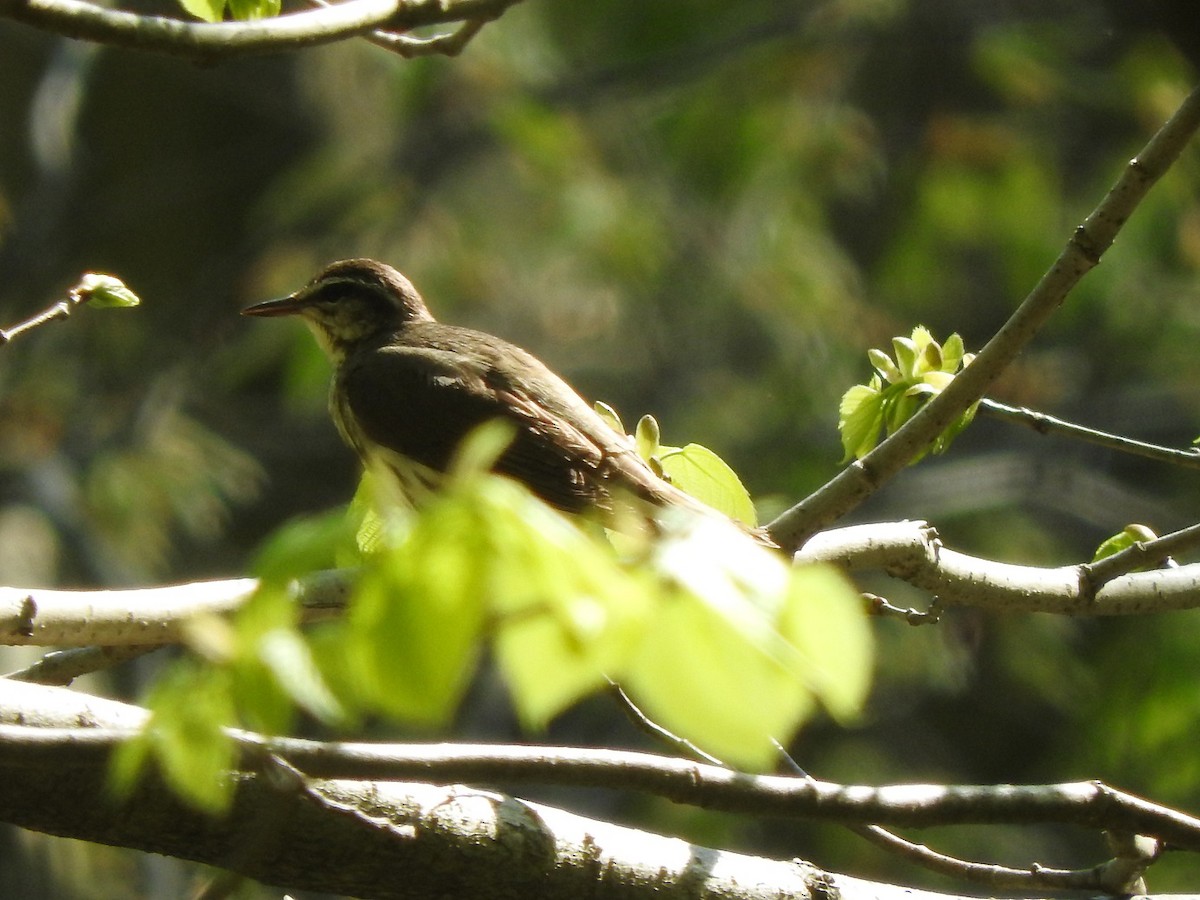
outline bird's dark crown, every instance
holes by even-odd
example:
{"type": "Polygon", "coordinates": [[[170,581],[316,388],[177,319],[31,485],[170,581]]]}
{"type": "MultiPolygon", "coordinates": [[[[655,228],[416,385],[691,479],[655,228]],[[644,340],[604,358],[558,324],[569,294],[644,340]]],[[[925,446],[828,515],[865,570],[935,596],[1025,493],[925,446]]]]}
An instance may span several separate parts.
{"type": "Polygon", "coordinates": [[[251,315],[300,315],[308,323],[323,346],[336,359],[340,359],[353,344],[381,333],[393,331],[413,321],[431,321],[432,317],[414,286],[393,267],[371,259],[359,258],[334,262],[317,274],[308,284],[288,297],[255,305],[244,311],[251,315]]]}

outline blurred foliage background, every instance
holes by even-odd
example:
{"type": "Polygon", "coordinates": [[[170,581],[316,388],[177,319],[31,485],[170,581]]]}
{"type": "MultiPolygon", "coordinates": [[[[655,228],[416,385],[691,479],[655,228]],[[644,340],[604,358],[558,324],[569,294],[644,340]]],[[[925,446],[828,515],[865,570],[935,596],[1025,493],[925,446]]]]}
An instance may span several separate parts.
{"type": "MultiPolygon", "coordinates": [[[[127,585],[241,573],[257,542],[290,516],[347,502],[357,475],[324,410],[328,366],[302,329],[238,319],[241,305],[293,290],[330,259],[370,254],[403,268],[443,319],[494,331],[535,351],[590,398],[608,400],[630,421],[653,411],[668,443],[704,442],[734,464],[769,517],[838,470],[837,397],[868,374],[865,351],[925,323],[940,338],[958,330],[975,350],[1041,275],[1081,219],[1194,82],[1200,32],[1190,3],[1146,0],[866,0],[649,3],[528,0],[485,29],[460,58],[406,61],[363,42],[204,67],[157,56],[95,48],[0,22],[0,305],[6,325],[53,303],[84,269],[115,272],[144,298],[138,311],[79,314],[5,348],[0,365],[0,576],[6,584],[127,585]]],[[[880,663],[874,698],[858,729],[810,726],[792,749],[813,775],[854,782],[905,780],[1012,782],[1101,778],[1194,811],[1200,804],[1200,758],[1193,739],[1200,717],[1200,623],[1195,612],[1112,622],[954,612],[936,629],[879,621],[880,663]]],[[[1153,193],[1112,250],[992,396],[1142,439],[1185,447],[1199,432],[1200,154],[1193,147],[1153,193]]],[[[1136,520],[1163,532],[1191,523],[1200,500],[1197,476],[979,420],[944,457],[922,463],[855,514],[856,521],[926,517],[953,547],[1031,565],[1082,561],[1103,538],[1136,520]]],[[[552,795],[550,799],[720,845],[810,860],[856,874],[947,888],[835,829],[725,818],[640,801],[552,795]]],[[[178,878],[157,861],[9,833],[0,858],[29,860],[21,896],[177,896],[178,878]]],[[[924,834],[938,848],[1014,864],[1089,865],[1103,856],[1098,842],[1072,833],[1026,830],[924,834]]],[[[563,718],[549,736],[556,741],[645,746],[607,702],[597,701],[563,718]]],[[[517,736],[498,687],[480,683],[456,734],[498,740],[517,736]]],[[[1152,890],[1195,890],[1200,865],[1171,858],[1151,871],[1152,890]]],[[[902,605],[926,600],[881,581],[869,585],[902,605]]]]}

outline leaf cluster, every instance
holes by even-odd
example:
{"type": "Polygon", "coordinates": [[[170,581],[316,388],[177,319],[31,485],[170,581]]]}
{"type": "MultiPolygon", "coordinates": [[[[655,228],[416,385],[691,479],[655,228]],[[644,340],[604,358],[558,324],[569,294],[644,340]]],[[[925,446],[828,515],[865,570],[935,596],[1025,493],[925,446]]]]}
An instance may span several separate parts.
{"type": "MultiPolygon", "coordinates": [[[[876,446],[882,433],[892,434],[911,418],[927,401],[941,392],[951,381],[955,374],[971,362],[973,354],[965,353],[962,339],[956,332],[940,345],[924,326],[916,326],[909,337],[893,337],[894,360],[885,351],[873,348],[867,352],[874,371],[868,383],[853,386],[843,394],[839,408],[839,428],[846,460],[862,458],[876,446]]],[[[973,419],[979,404],[974,404],[948,427],[918,459],[927,452],[942,453],[973,419]]]]}
{"type": "MultiPolygon", "coordinates": [[[[443,489],[416,511],[374,501],[368,513],[361,498],[351,511],[297,522],[276,536],[260,555],[261,590],[233,620],[195,622],[188,641],[192,654],[157,684],[149,701],[153,716],[141,739],[125,748],[115,771],[126,784],[151,756],[181,793],[205,808],[218,809],[227,801],[234,750],[226,727],[239,724],[272,734],[288,730],[298,709],[342,728],[370,714],[429,729],[445,728],[489,650],[524,727],[536,732],[565,709],[615,679],[656,722],[740,767],[761,769],[775,758],[773,739],[785,740],[821,706],[839,719],[853,716],[865,698],[870,680],[872,639],[857,591],[831,567],[792,567],[733,523],[714,517],[666,518],[660,535],[636,533],[612,541],[599,529],[573,520],[542,503],[521,485],[487,471],[505,436],[485,431],[467,442],[443,489]],[[316,566],[352,562],[358,566],[352,600],[344,617],[308,635],[299,631],[291,586],[316,566]]],[[[683,484],[723,484],[707,452],[650,445],[650,425],[640,427],[642,441],[683,484]]]]}

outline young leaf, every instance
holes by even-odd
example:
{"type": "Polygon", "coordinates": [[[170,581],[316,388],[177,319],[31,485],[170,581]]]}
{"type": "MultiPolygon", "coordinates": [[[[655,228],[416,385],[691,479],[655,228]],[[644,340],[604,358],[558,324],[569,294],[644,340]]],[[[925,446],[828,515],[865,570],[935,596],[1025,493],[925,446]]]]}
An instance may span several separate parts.
{"type": "Polygon", "coordinates": [[[84,274],[78,284],[70,292],[92,308],[125,308],[138,306],[141,299],[118,278],[105,274],[88,272],[84,274]]]}
{"type": "Polygon", "coordinates": [[[752,527],[757,524],[757,514],[749,494],[733,469],[711,450],[694,443],[662,454],[660,458],[662,468],[669,480],[682,490],[735,520],[752,527]]]}
{"type": "Polygon", "coordinates": [[[618,414],[614,408],[607,404],[601,401],[594,402],[594,408],[603,420],[619,434],[624,435],[626,434],[623,424],[618,414]]]}
{"type": "Polygon", "coordinates": [[[1157,536],[1155,532],[1147,526],[1139,524],[1129,524],[1122,531],[1106,539],[1097,549],[1093,557],[1092,563],[1133,546],[1136,543],[1154,540],[1157,536]]]}

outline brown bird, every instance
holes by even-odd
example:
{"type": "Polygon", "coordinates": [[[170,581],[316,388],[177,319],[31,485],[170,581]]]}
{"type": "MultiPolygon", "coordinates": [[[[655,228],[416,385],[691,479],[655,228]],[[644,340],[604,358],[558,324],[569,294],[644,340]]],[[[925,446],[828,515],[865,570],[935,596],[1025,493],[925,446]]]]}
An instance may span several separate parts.
{"type": "Polygon", "coordinates": [[[515,425],[515,435],[494,468],[520,482],[552,506],[574,513],[596,508],[610,512],[617,497],[630,497],[659,507],[680,507],[710,515],[716,512],[659,477],[636,452],[629,438],[610,427],[570,386],[531,354],[501,339],[482,332],[437,322],[412,284],[393,267],[367,258],[333,262],[302,288],[289,296],[249,306],[242,314],[254,316],[301,315],[335,365],[330,397],[331,414],[343,437],[370,470],[391,472],[411,502],[435,487],[464,436],[483,423],[497,418],[515,425]]]}

